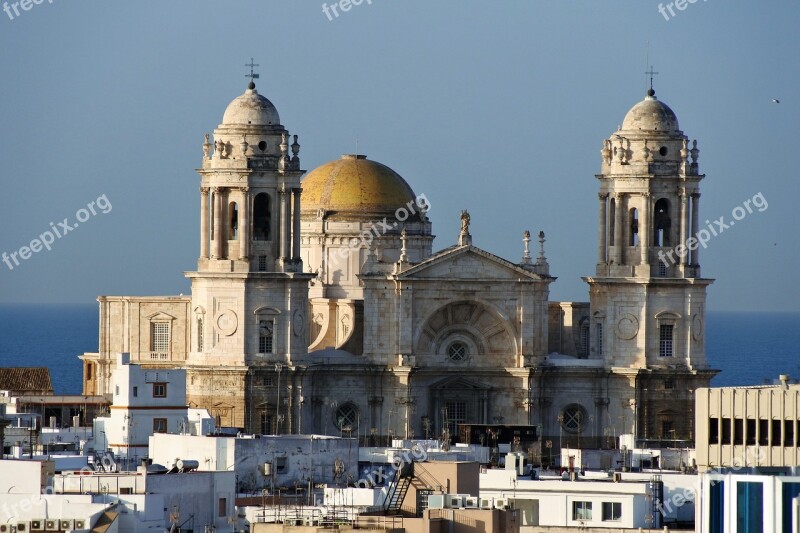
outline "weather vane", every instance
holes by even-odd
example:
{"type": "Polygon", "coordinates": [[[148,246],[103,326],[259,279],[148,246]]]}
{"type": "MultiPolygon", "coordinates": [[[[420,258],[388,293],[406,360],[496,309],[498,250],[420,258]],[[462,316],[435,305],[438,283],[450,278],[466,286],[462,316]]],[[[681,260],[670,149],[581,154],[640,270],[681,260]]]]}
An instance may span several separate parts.
{"type": "Polygon", "coordinates": [[[260,66],[259,64],[255,64],[254,62],[254,58],[251,57],[251,60],[249,64],[245,64],[245,66],[250,68],[250,73],[245,75],[252,80],[250,81],[252,81],[256,79],[259,79],[259,74],[254,72],[254,68],[260,66]]]}

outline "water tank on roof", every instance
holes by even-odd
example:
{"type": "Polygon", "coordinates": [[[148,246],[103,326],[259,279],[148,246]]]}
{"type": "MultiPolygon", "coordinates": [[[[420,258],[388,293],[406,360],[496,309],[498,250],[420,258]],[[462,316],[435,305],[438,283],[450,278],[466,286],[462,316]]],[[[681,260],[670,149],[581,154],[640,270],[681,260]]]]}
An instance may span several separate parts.
{"type": "Polygon", "coordinates": [[[199,461],[195,460],[186,460],[180,459],[176,462],[176,466],[180,472],[188,472],[193,470],[197,470],[199,467],[199,461]]]}

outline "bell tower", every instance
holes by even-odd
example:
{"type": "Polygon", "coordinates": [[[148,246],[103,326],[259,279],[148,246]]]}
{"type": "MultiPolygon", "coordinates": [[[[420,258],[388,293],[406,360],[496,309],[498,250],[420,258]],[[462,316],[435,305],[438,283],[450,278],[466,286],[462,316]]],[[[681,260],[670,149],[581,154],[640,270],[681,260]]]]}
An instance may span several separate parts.
{"type": "Polygon", "coordinates": [[[651,85],[646,97],[629,111],[619,129],[603,142],[599,192],[598,257],[595,276],[584,278],[590,286],[590,358],[603,359],[608,367],[625,370],[629,382],[622,387],[636,391],[631,404],[635,406],[637,425],[632,429],[641,438],[692,438],[692,429],[693,390],[707,385],[716,372],[708,368],[704,350],[706,287],[714,281],[701,277],[697,236],[699,216],[700,183],[704,176],[699,172],[697,140],[690,142],[680,129],[676,115],[666,104],[657,99],[651,85]],[[667,390],[673,406],[657,405],[654,394],[663,394],[667,390]]]}
{"type": "Polygon", "coordinates": [[[189,401],[209,408],[222,424],[253,429],[256,410],[266,411],[265,401],[256,384],[265,382],[259,373],[290,365],[294,359],[307,353],[305,326],[309,275],[304,273],[300,250],[301,175],[298,136],[291,137],[281,123],[277,110],[269,100],[257,92],[253,73],[246,91],[231,102],[212,137],[206,133],[200,175],[200,251],[196,271],[187,273],[192,285],[191,351],[187,361],[187,388],[189,401]]]}

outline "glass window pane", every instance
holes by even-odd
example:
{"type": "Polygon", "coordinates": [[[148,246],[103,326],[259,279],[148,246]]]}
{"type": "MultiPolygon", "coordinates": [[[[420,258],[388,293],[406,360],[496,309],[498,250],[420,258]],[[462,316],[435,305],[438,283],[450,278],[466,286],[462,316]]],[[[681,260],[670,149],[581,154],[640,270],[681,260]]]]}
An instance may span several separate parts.
{"type": "Polygon", "coordinates": [[[739,482],[737,485],[737,531],[740,533],[763,533],[763,484],[758,482],[739,482]]]}

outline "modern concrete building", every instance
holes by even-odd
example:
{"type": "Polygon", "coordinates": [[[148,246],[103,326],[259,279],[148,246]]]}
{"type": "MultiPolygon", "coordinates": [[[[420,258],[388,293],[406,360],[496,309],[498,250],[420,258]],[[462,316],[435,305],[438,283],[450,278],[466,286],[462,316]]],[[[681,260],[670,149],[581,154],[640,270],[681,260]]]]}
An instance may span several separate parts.
{"type": "Polygon", "coordinates": [[[690,501],[686,505],[685,493],[693,497],[696,484],[696,476],[676,474],[638,473],[618,473],[611,479],[603,472],[576,476],[574,480],[552,478],[532,479],[520,476],[512,469],[489,469],[480,474],[480,497],[504,501],[521,512],[520,520],[523,529],[530,527],[574,527],[619,530],[638,528],[660,528],[664,525],[685,527],[694,521],[694,508],[690,501]],[[664,506],[662,502],[669,501],[677,494],[684,498],[682,506],[664,506]]]}
{"type": "Polygon", "coordinates": [[[695,503],[697,514],[697,533],[758,533],[771,532],[794,533],[800,532],[800,476],[795,475],[783,476],[708,472],[701,475],[698,499],[695,503]]]}
{"type": "Polygon", "coordinates": [[[704,471],[711,469],[746,469],[763,473],[785,471],[789,468],[800,466],[800,437],[798,433],[800,418],[800,384],[789,384],[789,376],[782,375],[779,385],[769,386],[702,388],[697,390],[695,414],[697,430],[696,453],[698,469],[704,471]]]}

